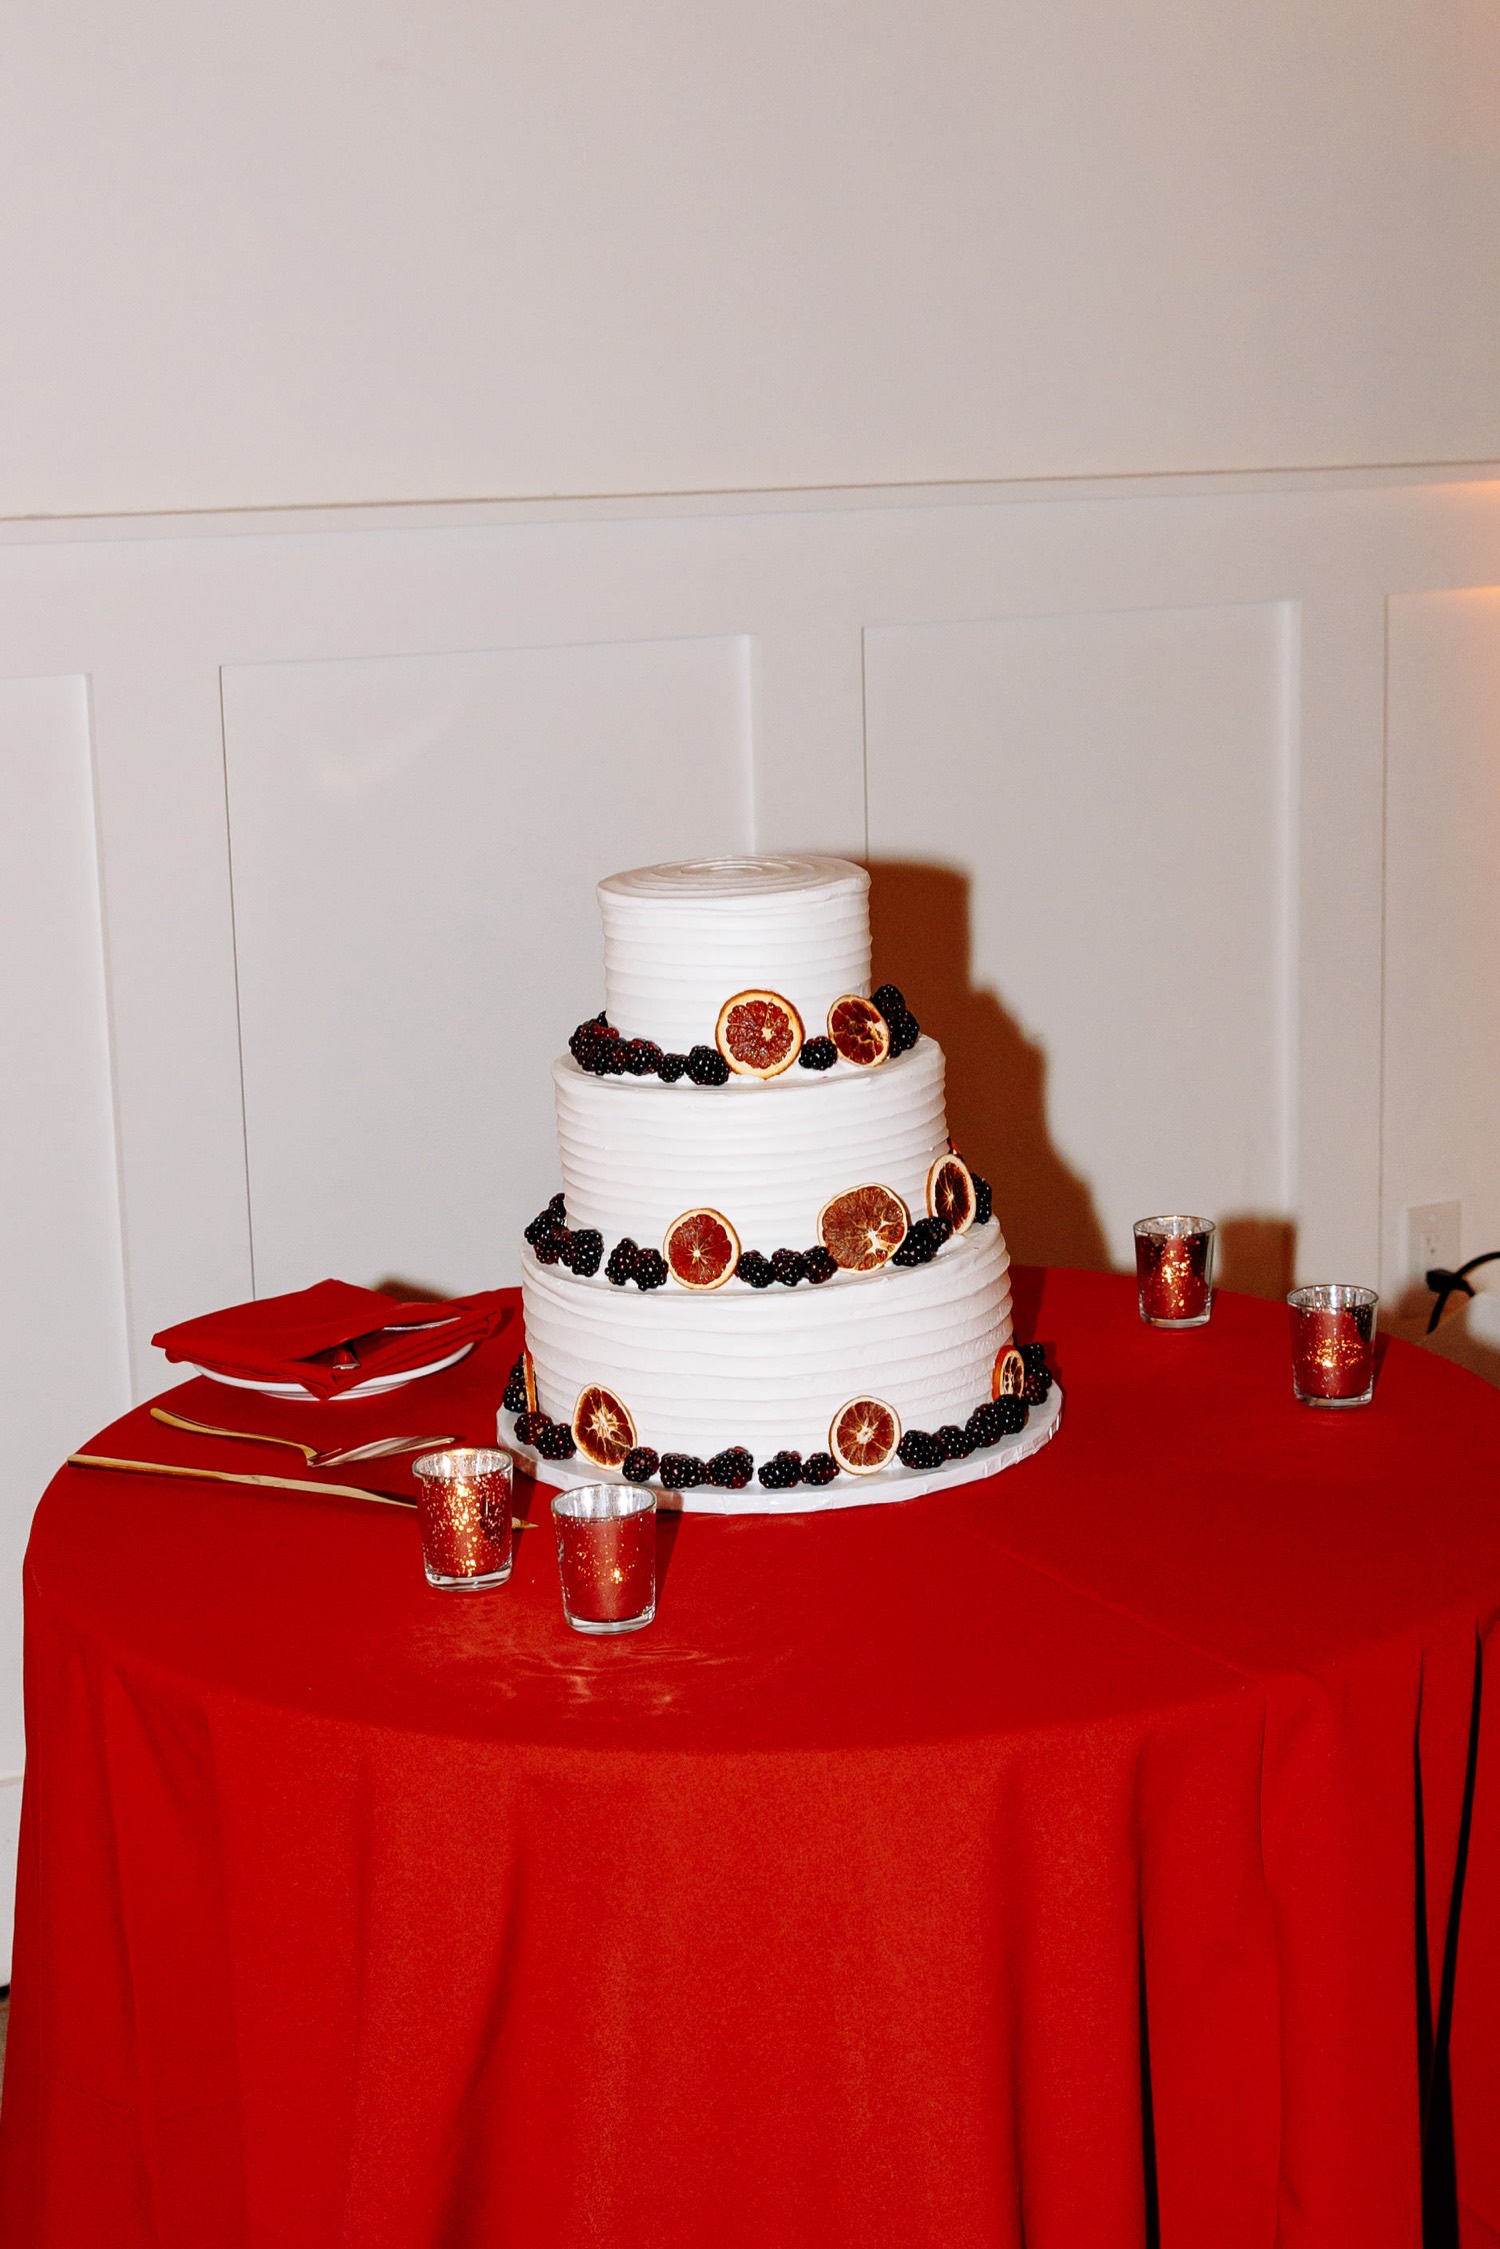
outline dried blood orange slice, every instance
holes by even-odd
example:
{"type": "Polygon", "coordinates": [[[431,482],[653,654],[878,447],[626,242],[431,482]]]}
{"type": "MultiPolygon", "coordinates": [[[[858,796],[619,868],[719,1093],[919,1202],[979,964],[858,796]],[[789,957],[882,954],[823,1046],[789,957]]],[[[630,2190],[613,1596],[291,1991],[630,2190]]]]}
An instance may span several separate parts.
{"type": "Polygon", "coordinates": [[[572,1422],[572,1433],[579,1452],[596,1466],[617,1468],[636,1444],[636,1435],[633,1419],[624,1404],[607,1388],[597,1384],[585,1387],[577,1399],[572,1422]]]}
{"type": "Polygon", "coordinates": [[[801,1018],[790,1002],[775,992],[750,990],[736,994],[721,1008],[715,1035],[719,1052],[734,1073],[766,1079],[782,1074],[796,1060],[805,1037],[801,1018]]]}
{"type": "Polygon", "coordinates": [[[893,1408],[877,1398],[863,1396],[848,1401],[834,1416],[829,1433],[829,1449],[840,1468],[853,1475],[873,1474],[893,1457],[901,1437],[901,1423],[893,1408]]]}
{"type": "Polygon", "coordinates": [[[1003,1346],[997,1355],[992,1372],[992,1398],[1023,1395],[1026,1377],[1026,1370],[1020,1351],[1013,1346],[1003,1346]]]}
{"type": "Polygon", "coordinates": [[[884,1061],[890,1053],[891,1038],[888,1024],[872,1001],[858,995],[846,994],[835,1000],[828,1011],[827,1033],[841,1059],[861,1067],[871,1067],[884,1061]]]}
{"type": "Polygon", "coordinates": [[[972,1176],[962,1158],[950,1152],[932,1165],[927,1182],[927,1204],[929,1213],[948,1222],[954,1234],[965,1233],[973,1223],[976,1207],[976,1194],[972,1176]]]}
{"type": "Polygon", "coordinates": [[[818,1214],[818,1234],[821,1244],[844,1270],[862,1273],[882,1268],[906,1238],[910,1217],[902,1199],[883,1185],[868,1183],[833,1197],[818,1214]]]}
{"type": "Polygon", "coordinates": [[[706,1207],[687,1211],[673,1221],[664,1238],[663,1253],[672,1276],[684,1287],[701,1291],[717,1289],[733,1275],[742,1250],[739,1239],[730,1222],[716,1210],[706,1207]]]}
{"type": "Polygon", "coordinates": [[[537,1392],[534,1365],[529,1349],[522,1349],[522,1369],[527,1411],[533,1413],[537,1411],[537,1392]]]}

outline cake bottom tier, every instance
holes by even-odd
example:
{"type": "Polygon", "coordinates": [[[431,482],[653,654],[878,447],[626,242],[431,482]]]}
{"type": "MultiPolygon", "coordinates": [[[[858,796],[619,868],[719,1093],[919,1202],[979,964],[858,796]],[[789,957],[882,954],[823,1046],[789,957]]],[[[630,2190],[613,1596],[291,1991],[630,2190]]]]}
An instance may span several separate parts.
{"type": "Polygon", "coordinates": [[[671,1285],[646,1293],[529,1262],[523,1284],[526,1338],[533,1359],[540,1410],[567,1423],[583,1388],[602,1383],[628,1407],[642,1445],[707,1458],[724,1447],[744,1446],[760,1461],[785,1448],[808,1454],[826,1447],[830,1424],[841,1405],[860,1395],[875,1395],[894,1408],[904,1428],[928,1429],[964,1420],[989,1395],[994,1358],[1011,1333],[1009,1260],[999,1225],[993,1221],[948,1244],[928,1266],[840,1276],[822,1286],[693,1294],[671,1285]]]}

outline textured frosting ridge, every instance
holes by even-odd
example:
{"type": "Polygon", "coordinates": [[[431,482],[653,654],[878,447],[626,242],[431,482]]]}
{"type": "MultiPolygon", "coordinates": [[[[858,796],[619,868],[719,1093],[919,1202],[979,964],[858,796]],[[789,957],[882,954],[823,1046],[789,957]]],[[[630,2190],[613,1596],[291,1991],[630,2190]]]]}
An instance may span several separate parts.
{"type": "Polygon", "coordinates": [[[553,1065],[563,1189],[570,1226],[597,1228],[610,1246],[623,1235],[657,1247],[674,1219],[687,1209],[707,1205],[725,1214],[747,1249],[808,1248],[815,1242],[817,1215],[830,1196],[875,1180],[902,1195],[914,1217],[924,1215],[928,1170],[947,1149],[943,1055],[926,1037],[906,1055],[868,1072],[841,1065],[824,1076],[794,1069],[779,1080],[734,1079],[721,1088],[589,1075],[567,1056],[553,1065]]]}
{"type": "Polygon", "coordinates": [[[845,992],[868,992],[870,969],[868,874],[849,860],[818,856],[760,856],[669,863],[611,875],[597,887],[604,932],[605,1008],[609,1020],[624,1036],[651,1038],[669,1051],[686,1052],[693,1044],[712,1043],[719,1010],[731,995],[746,988],[775,990],[798,1007],[809,1036],[821,1034],[831,1002],[845,992]]]}
{"type": "Polygon", "coordinates": [[[950,1243],[930,1265],[860,1277],[842,1274],[819,1288],[725,1289],[703,1297],[671,1286],[645,1294],[528,1261],[524,1283],[525,1324],[543,1412],[567,1421],[584,1386],[602,1380],[629,1406],[642,1443],[706,1457],[724,1446],[741,1443],[761,1459],[786,1446],[807,1454],[825,1447],[832,1416],[852,1396],[873,1392],[895,1407],[905,1426],[931,1429],[966,1418],[988,1396],[994,1354],[1011,1333],[1008,1255],[998,1225],[992,1223],[950,1243]]]}

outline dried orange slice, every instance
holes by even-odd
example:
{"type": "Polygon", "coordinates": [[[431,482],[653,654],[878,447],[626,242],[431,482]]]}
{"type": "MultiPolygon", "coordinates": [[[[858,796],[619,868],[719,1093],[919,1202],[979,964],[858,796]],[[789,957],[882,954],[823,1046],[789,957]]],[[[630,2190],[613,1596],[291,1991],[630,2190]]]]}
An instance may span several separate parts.
{"type": "Polygon", "coordinates": [[[875,1397],[858,1397],[847,1402],[834,1417],[829,1430],[829,1449],[840,1468],[853,1475],[872,1474],[887,1464],[894,1454],[901,1437],[901,1423],[893,1408],[875,1397]]]}
{"type": "Polygon", "coordinates": [[[866,1184],[837,1195],[824,1205],[818,1216],[818,1238],[842,1269],[859,1273],[875,1271],[885,1264],[905,1240],[909,1225],[909,1214],[902,1198],[881,1184],[866,1184]]]}
{"type": "Polygon", "coordinates": [[[884,1061],[889,1054],[891,1041],[889,1025],[870,999],[848,993],[835,1000],[828,1011],[827,1033],[841,1059],[862,1067],[871,1067],[884,1061]]]}
{"type": "Polygon", "coordinates": [[[976,1195],[972,1176],[962,1158],[950,1152],[932,1165],[927,1182],[927,1206],[930,1214],[947,1220],[955,1234],[965,1233],[973,1223],[976,1207],[976,1195]]]}
{"type": "Polygon", "coordinates": [[[522,1349],[522,1367],[527,1411],[533,1413],[537,1411],[537,1391],[533,1359],[528,1349],[522,1349]]]}
{"type": "Polygon", "coordinates": [[[630,1412],[613,1393],[601,1385],[589,1385],[581,1392],[574,1409],[572,1433],[579,1452],[595,1465],[608,1468],[618,1467],[637,1442],[635,1428],[630,1412]]]}
{"type": "Polygon", "coordinates": [[[992,1398],[1023,1395],[1026,1376],[1025,1366],[1020,1351],[1013,1346],[1003,1346],[997,1355],[992,1372],[992,1398]]]}
{"type": "Polygon", "coordinates": [[[717,1289],[733,1275],[741,1252],[740,1240],[730,1222],[716,1210],[706,1207],[687,1211],[673,1221],[664,1238],[663,1253],[672,1276],[684,1287],[701,1291],[717,1289]]]}
{"type": "Polygon", "coordinates": [[[751,990],[735,994],[720,1010],[715,1033],[718,1050],[734,1073],[766,1079],[782,1074],[795,1061],[803,1044],[804,1030],[800,1016],[790,1002],[775,992],[751,990]]]}

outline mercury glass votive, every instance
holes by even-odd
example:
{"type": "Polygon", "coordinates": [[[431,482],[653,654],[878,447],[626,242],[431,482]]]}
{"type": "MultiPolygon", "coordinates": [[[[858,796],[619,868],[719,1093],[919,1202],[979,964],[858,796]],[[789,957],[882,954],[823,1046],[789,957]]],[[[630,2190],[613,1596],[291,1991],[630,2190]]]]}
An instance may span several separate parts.
{"type": "Polygon", "coordinates": [[[1372,1289],[1342,1284],[1318,1284],[1300,1288],[1289,1293],[1294,1394],[1300,1403],[1317,1406],[1352,1406],[1367,1404],[1373,1395],[1375,1327],[1378,1296],[1372,1289]]]}
{"type": "Polygon", "coordinates": [[[512,1568],[512,1463],[510,1453],[497,1449],[459,1449],[422,1454],[411,1466],[417,1482],[425,1574],[430,1585],[445,1590],[481,1590],[506,1583],[512,1568]]]}
{"type": "Polygon", "coordinates": [[[1149,1325],[1166,1328],[1187,1328],[1207,1324],[1211,1309],[1211,1281],[1214,1223],[1206,1218],[1181,1214],[1164,1214],[1137,1221],[1134,1226],[1140,1316],[1149,1325]]]}
{"type": "Polygon", "coordinates": [[[565,1619],[574,1630],[590,1635],[611,1635],[637,1630],[651,1623],[656,1609],[656,1532],[654,1495],[633,1485],[600,1485],[583,1486],[558,1494],[552,1501],[565,1619]]]}

